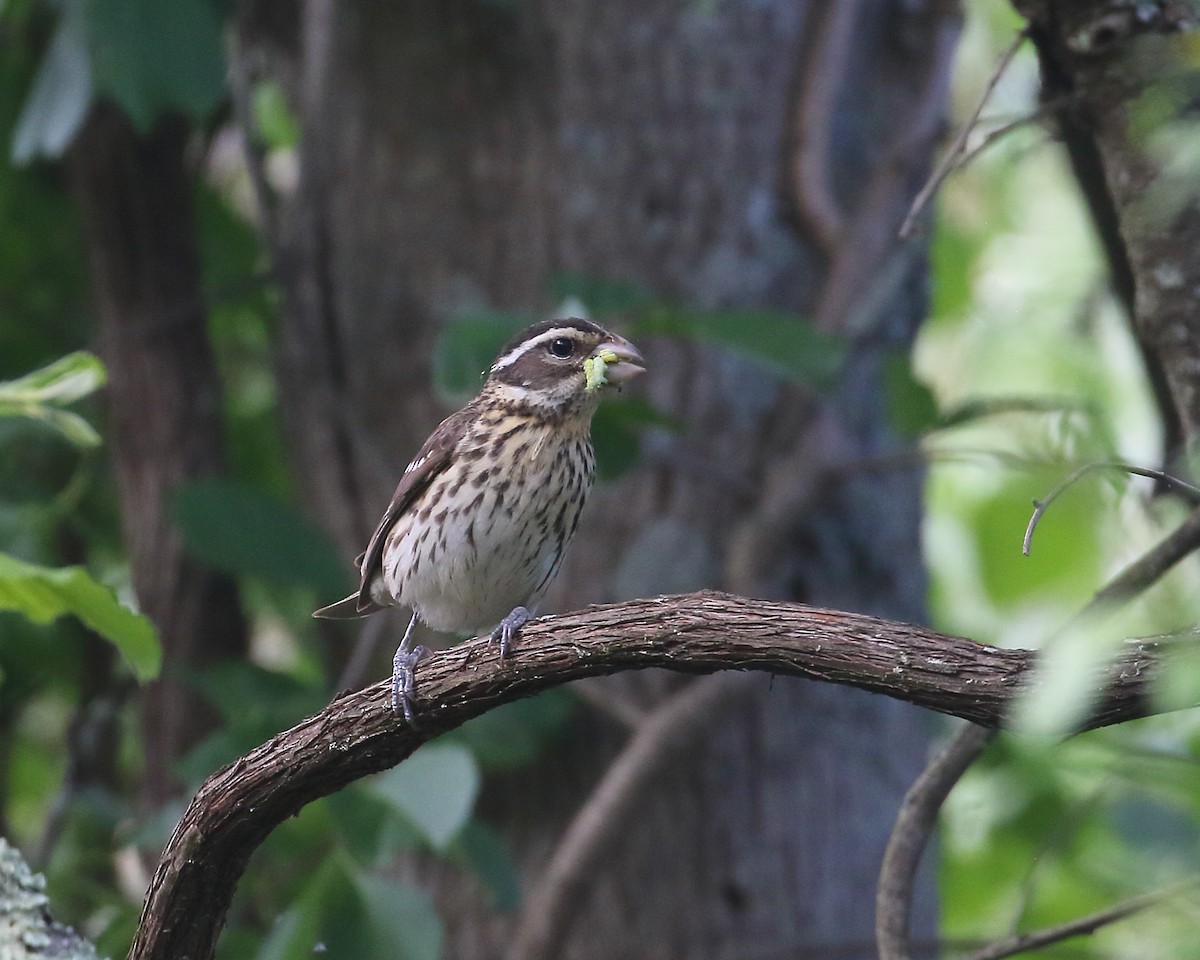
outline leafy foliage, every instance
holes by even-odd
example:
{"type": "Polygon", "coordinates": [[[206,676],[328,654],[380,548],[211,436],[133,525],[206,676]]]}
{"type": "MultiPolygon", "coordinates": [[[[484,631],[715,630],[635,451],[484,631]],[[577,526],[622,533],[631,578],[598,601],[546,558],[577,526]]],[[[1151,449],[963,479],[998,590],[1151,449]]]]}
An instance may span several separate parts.
{"type": "Polygon", "coordinates": [[[225,64],[218,10],[210,0],[173,0],[169,4],[150,0],[64,0],[56,31],[42,60],[16,126],[11,146],[12,162],[23,165],[38,157],[58,158],[75,137],[96,96],[106,96],[122,107],[138,128],[144,131],[163,113],[178,112],[196,119],[204,119],[224,97],[225,64]]]}
{"type": "Polygon", "coordinates": [[[78,447],[87,448],[98,446],[100,442],[99,434],[83,417],[63,408],[98,390],[105,383],[105,370],[97,358],[85,352],[75,352],[21,378],[0,383],[0,417],[25,417],[39,421],[53,428],[78,447]]]}
{"type": "MultiPolygon", "coordinates": [[[[87,570],[78,566],[55,569],[28,563],[0,552],[0,609],[19,612],[36,623],[47,623],[69,613],[115,645],[140,681],[153,678],[159,670],[161,654],[155,629],[148,620],[119,603],[113,591],[96,581],[87,570]]],[[[105,372],[97,357],[79,351],[22,377],[0,383],[0,418],[24,417],[46,425],[79,447],[92,448],[100,443],[99,435],[85,419],[64,407],[91,394],[104,383],[105,372]]]]}
{"type": "Polygon", "coordinates": [[[215,568],[239,575],[261,577],[281,583],[312,587],[325,595],[344,590],[348,583],[348,569],[339,559],[331,544],[298,510],[288,504],[263,495],[248,485],[227,480],[201,480],[180,487],[175,497],[174,514],[186,546],[198,558],[215,568]]]}
{"type": "Polygon", "coordinates": [[[30,564],[0,553],[0,609],[18,611],[37,623],[45,623],[70,613],[114,644],[140,680],[148,680],[157,675],[161,660],[161,652],[154,627],[148,620],[120,604],[111,590],[99,583],[82,567],[51,569],[30,564]]]}

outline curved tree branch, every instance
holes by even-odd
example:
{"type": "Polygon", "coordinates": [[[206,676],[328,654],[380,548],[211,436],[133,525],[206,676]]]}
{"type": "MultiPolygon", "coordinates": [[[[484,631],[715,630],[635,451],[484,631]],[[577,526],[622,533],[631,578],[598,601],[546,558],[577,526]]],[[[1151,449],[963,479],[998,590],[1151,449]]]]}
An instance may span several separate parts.
{"type": "MultiPolygon", "coordinates": [[[[1008,703],[1030,681],[1035,654],[1027,650],[1004,650],[919,627],[869,616],[707,592],[594,607],[529,623],[511,656],[501,665],[484,640],[471,641],[434,655],[417,667],[416,727],[397,721],[389,707],[390,685],[385,681],[335,699],[322,713],[304,720],[210,777],[190,804],[168,844],[152,882],[130,958],[138,960],[209,960],[235,886],[253,852],[274,827],[309,803],[367,775],[392,767],[428,740],[496,706],[575,679],[651,667],[700,674],[726,669],[759,670],[856,686],[991,727],[1001,725],[1008,703]]],[[[1085,728],[1117,723],[1154,712],[1149,695],[1165,638],[1137,641],[1095,678],[1097,702],[1085,728]]]]}

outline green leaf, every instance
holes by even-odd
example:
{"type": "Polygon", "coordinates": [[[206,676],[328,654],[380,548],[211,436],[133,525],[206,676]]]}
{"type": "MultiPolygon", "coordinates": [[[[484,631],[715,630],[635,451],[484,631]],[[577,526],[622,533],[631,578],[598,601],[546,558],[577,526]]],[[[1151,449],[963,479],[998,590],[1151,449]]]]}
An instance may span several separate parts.
{"type": "Polygon", "coordinates": [[[98,446],[101,439],[90,423],[77,414],[60,408],[88,395],[104,385],[106,377],[103,365],[94,355],[84,352],[75,352],[16,380],[0,382],[0,417],[24,417],[44,423],[57,431],[77,447],[88,448],[98,446]]]}
{"type": "Polygon", "coordinates": [[[440,743],[462,743],[469,748],[480,765],[487,770],[512,770],[532,763],[546,746],[560,737],[578,706],[576,697],[567,690],[559,688],[546,691],[535,696],[503,705],[469,721],[457,730],[441,738],[440,743]]]}
{"type": "Polygon", "coordinates": [[[111,590],[98,582],[82,567],[48,568],[29,564],[0,552],[0,609],[18,611],[37,623],[47,623],[65,614],[73,614],[87,626],[113,643],[138,678],[144,682],[156,676],[160,667],[161,651],[154,626],[148,619],[121,605],[111,590]]]}
{"type": "Polygon", "coordinates": [[[79,448],[92,448],[101,444],[101,438],[88,421],[73,412],[61,409],[57,405],[70,403],[92,392],[105,382],[104,370],[98,359],[87,353],[75,353],[20,379],[0,383],[0,417],[24,417],[47,425],[79,448]]]}
{"type": "Polygon", "coordinates": [[[369,787],[417,828],[434,849],[443,850],[469,819],[480,785],[480,773],[473,755],[463,746],[451,743],[438,743],[422,747],[400,765],[374,778],[369,787]]]}
{"type": "Polygon", "coordinates": [[[1074,618],[1041,648],[1033,675],[1019,692],[1010,709],[1008,722],[1014,730],[1029,734],[1056,737],[1067,735],[1086,717],[1090,709],[1103,692],[1104,669],[1118,654],[1125,638],[1136,634],[1129,629],[1135,615],[1129,608],[1120,609],[1109,606],[1087,616],[1074,618]]]}
{"type": "Polygon", "coordinates": [[[55,159],[61,156],[74,138],[91,104],[93,97],[92,71],[87,46],[86,4],[80,0],[66,3],[54,35],[39,66],[30,91],[24,103],[13,134],[10,157],[14,165],[23,166],[40,157],[55,159]]]}
{"type": "Polygon", "coordinates": [[[939,424],[938,406],[932,392],[926,385],[915,379],[909,357],[904,354],[896,354],[886,359],[883,370],[883,384],[886,395],[889,418],[894,429],[903,436],[916,436],[939,424]]]}
{"type": "Polygon", "coordinates": [[[334,826],[344,843],[346,849],[358,863],[368,866],[385,867],[401,851],[418,848],[423,845],[423,838],[405,817],[396,815],[392,804],[384,800],[365,786],[356,784],[328,796],[323,801],[328,806],[334,826]]]}
{"type": "Polygon", "coordinates": [[[101,0],[89,4],[92,62],[97,90],[112,97],[126,112],[140,130],[147,131],[160,114],[175,109],[196,120],[203,120],[220,102],[225,90],[225,63],[220,23],[212,4],[203,0],[101,0]]]}
{"type": "Polygon", "coordinates": [[[661,427],[674,431],[682,430],[682,423],[679,419],[662,413],[641,398],[622,398],[605,399],[594,416],[592,426],[592,439],[596,454],[598,476],[604,480],[613,480],[634,466],[639,458],[639,435],[646,427],[661,427]]]}
{"type": "Polygon", "coordinates": [[[474,870],[491,892],[494,906],[502,911],[514,911],[520,906],[521,900],[519,877],[514,861],[501,836],[478,820],[472,820],[460,832],[455,841],[453,852],[474,870]]]}
{"type": "MultiPolygon", "coordinates": [[[[442,928],[440,920],[429,898],[422,892],[376,875],[358,872],[354,876],[355,887],[361,901],[373,945],[369,956],[385,960],[440,960],[442,942],[442,928]]],[[[338,953],[333,955],[362,957],[363,954],[338,953]]]]}
{"type": "Polygon", "coordinates": [[[527,314],[495,311],[462,314],[448,323],[441,333],[435,346],[433,357],[433,377],[435,389],[446,398],[457,399],[476,394],[481,386],[484,375],[496,358],[500,349],[511,336],[532,321],[527,314]]]}
{"type": "Polygon", "coordinates": [[[600,317],[646,309],[653,305],[655,299],[648,290],[630,282],[580,274],[562,273],[551,278],[550,285],[551,294],[558,300],[577,299],[585,306],[590,315],[600,317]]]}
{"type": "Polygon", "coordinates": [[[180,487],[173,500],[173,512],[187,549],[197,558],[219,570],[242,576],[256,576],[280,583],[313,587],[323,593],[336,593],[346,588],[350,572],[329,542],[294,506],[264,495],[241,483],[225,480],[198,480],[180,487]]]}
{"type": "Polygon", "coordinates": [[[106,384],[105,368],[98,357],[80,350],[55,361],[40,369],[14,380],[0,382],[0,402],[66,405],[83,398],[106,384]]]}
{"type": "Polygon", "coordinates": [[[429,898],[422,893],[389,880],[356,871],[341,858],[331,858],[318,868],[296,902],[279,917],[256,960],[310,960],[316,954],[360,960],[439,960],[442,940],[442,926],[429,898]]]}
{"type": "Polygon", "coordinates": [[[764,310],[693,311],[659,305],[641,313],[632,327],[633,334],[671,335],[708,343],[730,349],[761,364],[783,378],[818,388],[828,387],[834,382],[846,355],[846,346],[842,341],[816,330],[810,323],[794,315],[764,310]]]}

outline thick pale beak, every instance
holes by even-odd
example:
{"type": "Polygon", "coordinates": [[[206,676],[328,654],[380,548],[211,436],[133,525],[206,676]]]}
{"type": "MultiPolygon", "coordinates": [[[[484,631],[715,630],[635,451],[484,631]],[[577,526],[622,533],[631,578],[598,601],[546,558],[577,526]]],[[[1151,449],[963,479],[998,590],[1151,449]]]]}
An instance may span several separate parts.
{"type": "Polygon", "coordinates": [[[641,354],[631,342],[619,336],[613,335],[598,347],[593,355],[604,363],[604,380],[608,383],[619,385],[645,372],[645,362],[641,354]]]}

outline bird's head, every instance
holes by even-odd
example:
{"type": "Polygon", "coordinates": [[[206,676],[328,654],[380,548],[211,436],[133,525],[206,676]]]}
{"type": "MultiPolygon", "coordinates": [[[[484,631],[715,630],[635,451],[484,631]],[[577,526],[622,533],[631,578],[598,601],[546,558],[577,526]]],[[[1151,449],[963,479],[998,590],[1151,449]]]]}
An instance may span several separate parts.
{"type": "Polygon", "coordinates": [[[539,322],[523,330],[506,345],[489,371],[486,389],[516,405],[550,416],[590,415],[606,388],[617,387],[645,371],[644,359],[632,343],[591,321],[571,318],[539,322]]]}

